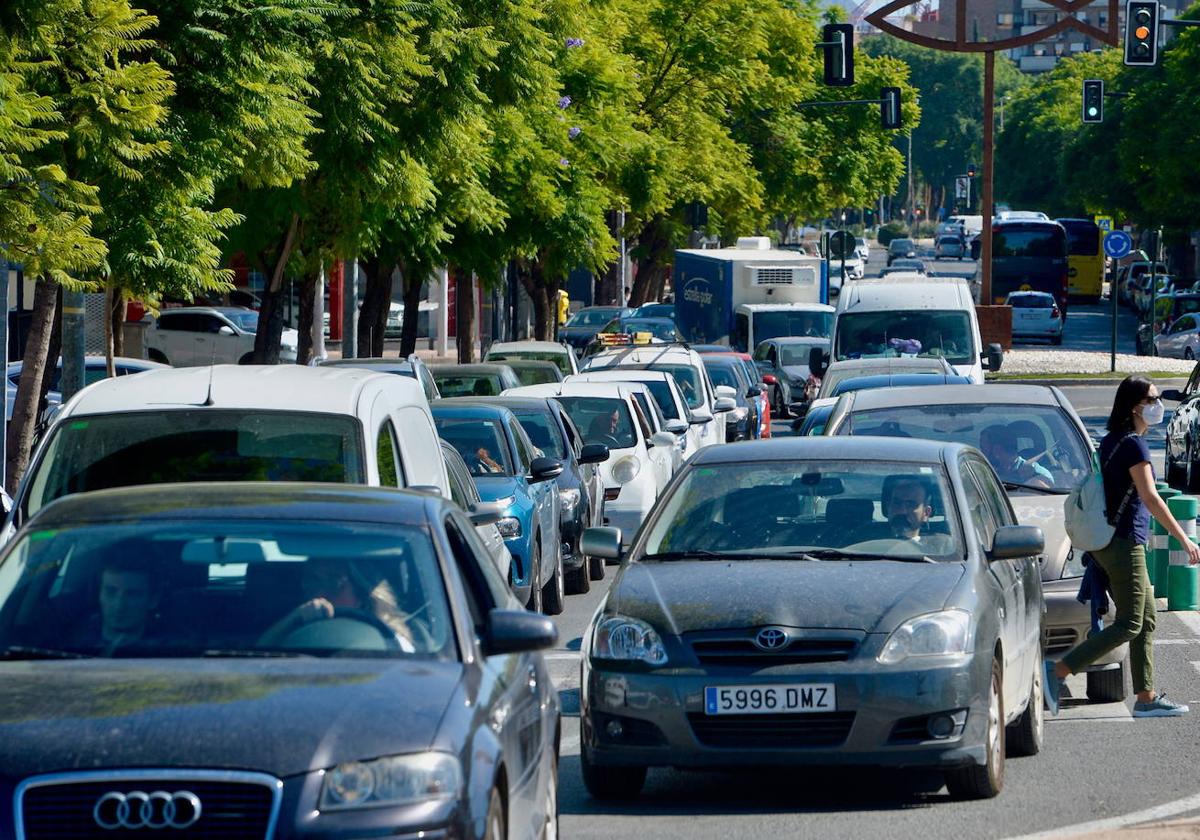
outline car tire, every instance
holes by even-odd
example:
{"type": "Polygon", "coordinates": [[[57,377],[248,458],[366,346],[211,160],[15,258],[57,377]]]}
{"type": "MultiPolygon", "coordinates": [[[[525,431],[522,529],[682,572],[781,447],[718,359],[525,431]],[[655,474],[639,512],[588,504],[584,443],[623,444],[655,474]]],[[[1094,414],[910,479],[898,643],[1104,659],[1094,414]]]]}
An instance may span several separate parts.
{"type": "Polygon", "coordinates": [[[1168,454],[1165,458],[1165,479],[1168,485],[1174,488],[1180,488],[1186,480],[1186,474],[1183,468],[1178,464],[1172,461],[1168,454]]]}
{"type": "Polygon", "coordinates": [[[507,834],[506,816],[502,797],[498,789],[494,788],[490,791],[488,809],[485,821],[485,840],[506,840],[507,834]]]}
{"type": "Polygon", "coordinates": [[[954,799],[962,800],[994,798],[1003,789],[1005,756],[1005,735],[1002,675],[999,662],[993,658],[988,699],[989,705],[985,742],[986,760],[983,765],[973,765],[946,771],[946,788],[954,799]]]}
{"type": "Polygon", "coordinates": [[[561,551],[558,551],[555,561],[555,567],[550,579],[545,585],[542,592],[542,612],[547,615],[558,615],[562,613],[565,605],[565,590],[564,571],[562,566],[561,551]]]}
{"type": "Polygon", "coordinates": [[[543,610],[543,588],[540,584],[541,572],[540,549],[538,540],[534,539],[532,543],[532,553],[530,567],[530,594],[526,609],[540,614],[543,610]]]}
{"type": "Polygon", "coordinates": [[[169,365],[170,363],[166,356],[161,352],[154,349],[147,350],[147,358],[151,361],[169,365]]]}
{"type": "Polygon", "coordinates": [[[253,352],[250,352],[245,354],[239,359],[238,364],[241,365],[248,365],[252,364],[254,355],[253,352]]]}
{"type": "Polygon", "coordinates": [[[1190,347],[1184,349],[1183,359],[1187,361],[1194,361],[1195,359],[1194,353],[1190,347]]]}
{"type": "Polygon", "coordinates": [[[589,751],[585,746],[581,752],[581,770],[584,783],[589,793],[594,799],[603,801],[616,800],[629,800],[637,797],[644,786],[647,771],[646,767],[609,767],[594,765],[590,759],[589,751]]]}
{"type": "Polygon", "coordinates": [[[1053,336],[1051,340],[1051,344],[1055,346],[1060,346],[1063,341],[1063,337],[1060,333],[1059,335],[1053,336]]]}
{"type": "Polygon", "coordinates": [[[1185,491],[1190,493],[1195,492],[1200,488],[1200,464],[1197,463],[1192,444],[1189,442],[1185,444],[1183,471],[1184,473],[1184,480],[1183,482],[1185,491]]]}
{"type": "Polygon", "coordinates": [[[1042,659],[1038,658],[1033,671],[1033,682],[1027,707],[1016,723],[1009,727],[1006,736],[1006,743],[1010,756],[1032,756],[1040,753],[1044,740],[1044,708],[1042,659]]]}
{"type": "Polygon", "coordinates": [[[774,390],[777,407],[774,412],[777,412],[780,419],[787,419],[790,415],[788,408],[784,401],[782,389],[777,386],[774,390]]]}
{"type": "Polygon", "coordinates": [[[606,564],[604,558],[600,557],[588,557],[587,562],[589,569],[591,580],[595,581],[604,580],[606,573],[606,564]]]}
{"type": "Polygon", "coordinates": [[[1100,671],[1090,671],[1086,673],[1086,694],[1090,702],[1104,703],[1123,702],[1132,691],[1130,675],[1129,658],[1128,653],[1120,664],[1119,668],[1100,671]]]}
{"type": "Polygon", "coordinates": [[[585,558],[583,563],[576,569],[572,570],[567,576],[565,584],[567,594],[585,594],[590,591],[591,585],[590,562],[588,558],[585,558]]]}

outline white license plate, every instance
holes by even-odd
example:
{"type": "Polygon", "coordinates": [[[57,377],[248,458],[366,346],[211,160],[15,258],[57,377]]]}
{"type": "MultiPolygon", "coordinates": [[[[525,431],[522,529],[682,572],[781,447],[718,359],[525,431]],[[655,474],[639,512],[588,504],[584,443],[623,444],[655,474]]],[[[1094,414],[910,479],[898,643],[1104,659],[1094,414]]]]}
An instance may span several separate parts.
{"type": "Polygon", "coordinates": [[[709,686],[705,688],[705,714],[710,715],[737,714],[768,714],[836,711],[836,694],[834,684],[825,684],[709,686]]]}

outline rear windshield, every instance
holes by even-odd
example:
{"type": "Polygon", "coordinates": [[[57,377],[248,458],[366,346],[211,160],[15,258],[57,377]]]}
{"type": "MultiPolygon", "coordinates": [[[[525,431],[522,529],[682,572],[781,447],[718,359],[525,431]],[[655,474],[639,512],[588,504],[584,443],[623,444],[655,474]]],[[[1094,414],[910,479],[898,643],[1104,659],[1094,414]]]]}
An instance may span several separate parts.
{"type": "Polygon", "coordinates": [[[441,373],[435,373],[434,377],[440,393],[443,398],[447,398],[467,396],[498,396],[504,388],[498,376],[490,374],[472,375],[441,373]]]}
{"type": "Polygon", "coordinates": [[[1061,258],[1066,256],[1066,238],[1064,232],[1055,225],[1042,225],[1044,226],[1010,227],[995,230],[993,234],[993,256],[999,258],[1061,258]]]}
{"type": "Polygon", "coordinates": [[[1100,251],[1100,228],[1092,222],[1061,222],[1067,233],[1068,249],[1069,254],[1080,256],[1098,256],[1100,251]]]}
{"type": "Polygon", "coordinates": [[[1049,309],[1056,305],[1054,299],[1047,295],[1018,294],[1020,295],[1010,295],[1008,302],[1010,306],[1017,308],[1030,308],[1049,309]]]}
{"type": "Polygon", "coordinates": [[[31,515],[53,500],[74,493],[126,486],[179,482],[226,481],[308,481],[338,483],[365,483],[361,427],[356,419],[343,416],[296,412],[237,411],[207,408],[191,410],[146,411],[77,417],[59,426],[35,469],[25,510],[31,515]]]}
{"type": "Polygon", "coordinates": [[[554,363],[565,376],[573,374],[568,357],[565,353],[559,353],[540,351],[511,350],[513,351],[505,351],[489,352],[485,360],[491,362],[518,360],[542,361],[554,363]]]}

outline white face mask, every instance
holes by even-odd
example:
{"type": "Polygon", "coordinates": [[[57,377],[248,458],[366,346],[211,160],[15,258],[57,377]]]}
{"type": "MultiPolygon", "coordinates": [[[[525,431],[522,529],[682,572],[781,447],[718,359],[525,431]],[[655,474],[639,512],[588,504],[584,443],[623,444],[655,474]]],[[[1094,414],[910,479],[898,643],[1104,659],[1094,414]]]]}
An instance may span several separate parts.
{"type": "Polygon", "coordinates": [[[1142,418],[1147,425],[1152,427],[1158,425],[1163,421],[1165,413],[1165,408],[1161,400],[1156,400],[1155,402],[1144,406],[1142,410],[1142,418]]]}

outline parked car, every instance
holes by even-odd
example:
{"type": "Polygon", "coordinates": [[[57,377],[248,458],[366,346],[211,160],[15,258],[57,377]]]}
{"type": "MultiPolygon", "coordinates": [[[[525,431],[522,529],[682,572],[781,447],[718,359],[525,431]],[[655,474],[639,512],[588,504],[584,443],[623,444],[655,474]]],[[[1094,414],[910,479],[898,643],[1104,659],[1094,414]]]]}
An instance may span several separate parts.
{"type": "Polygon", "coordinates": [[[419,356],[412,354],[407,359],[389,358],[351,358],[323,359],[314,363],[318,367],[357,368],[403,376],[417,381],[421,386],[428,400],[432,401],[441,398],[441,394],[429,368],[419,356]]]}
{"type": "Polygon", "coordinates": [[[610,458],[599,465],[604,487],[603,524],[620,527],[632,538],[673,474],[673,450],[676,445],[675,436],[665,432],[650,434],[650,427],[629,386],[615,382],[565,382],[559,384],[531,386],[515,389],[506,396],[552,398],[559,402],[582,435],[585,444],[599,444],[609,447],[610,458]]]}
{"type": "Polygon", "coordinates": [[[654,318],[668,318],[674,321],[675,307],[673,303],[666,303],[652,302],[643,304],[632,311],[632,317],[643,318],[647,317],[654,318]]]}
{"type": "MultiPolygon", "coordinates": [[[[841,397],[828,424],[825,435],[911,437],[978,446],[998,474],[1021,524],[1037,526],[1045,532],[1045,549],[1039,558],[1046,605],[1043,642],[1047,656],[1056,659],[1085,638],[1090,630],[1090,608],[1076,599],[1083,573],[1082,552],[1074,550],[1062,522],[1068,493],[1086,479],[1091,471],[1092,447],[1084,423],[1058,388],[1032,385],[988,384],[894,389],[890,391],[860,391],[841,397]]],[[[1087,696],[1102,702],[1124,701],[1128,662],[1128,648],[1124,644],[1096,662],[1087,672],[1087,696]]]]}
{"type": "Polygon", "coordinates": [[[560,523],[559,528],[566,593],[571,594],[586,593],[590,588],[590,581],[604,578],[605,568],[603,558],[588,558],[580,551],[580,539],[585,529],[603,521],[604,487],[599,465],[610,457],[605,445],[584,443],[583,437],[563,408],[555,399],[502,396],[488,399],[487,404],[501,406],[512,412],[540,455],[558,460],[564,465],[556,480],[559,496],[560,523]]]}
{"type": "Polygon", "coordinates": [[[758,436],[759,420],[758,400],[763,394],[762,386],[748,377],[740,359],[724,354],[704,354],[702,359],[714,387],[726,386],[733,391],[736,407],[725,415],[725,440],[729,442],[753,439],[758,436]]]}
{"type": "Polygon", "coordinates": [[[512,557],[497,524],[504,513],[498,504],[483,502],[463,458],[453,446],[442,439],[440,443],[447,472],[451,499],[462,508],[474,526],[477,534],[496,566],[497,570],[505,580],[511,580],[512,557]]]}
{"type": "Polygon", "coordinates": [[[269,368],[221,365],[215,367],[159,370],[97,382],[64,404],[36,451],[16,496],[9,527],[17,526],[50,502],[73,493],[132,485],[214,481],[312,481],[392,487],[430,486],[449,498],[448,481],[429,405],[417,381],[363,370],[280,365],[269,368]]]}
{"type": "Polygon", "coordinates": [[[759,344],[754,353],[754,359],[769,390],[772,414],[781,418],[787,418],[792,410],[792,406],[807,402],[814,398],[820,386],[821,379],[814,375],[809,368],[810,351],[817,346],[828,352],[830,343],[828,338],[806,337],[794,337],[771,338],[759,344]]]}
{"type": "MultiPolygon", "coordinates": [[[[145,332],[143,340],[149,360],[176,367],[203,366],[217,364],[249,364],[252,359],[259,317],[258,312],[238,307],[188,307],[165,310],[145,332]]],[[[293,329],[284,329],[280,340],[279,363],[296,363],[298,332],[293,329]]]]}
{"type": "Polygon", "coordinates": [[[497,342],[491,344],[484,358],[484,362],[535,361],[546,361],[554,363],[565,377],[578,372],[576,356],[571,347],[565,344],[546,341],[531,341],[497,342]]]}
{"type": "Polygon", "coordinates": [[[532,385],[564,381],[564,375],[557,365],[552,362],[528,360],[511,360],[504,363],[513,370],[522,385],[532,385]]]}
{"type": "Polygon", "coordinates": [[[916,242],[912,239],[908,238],[898,238],[893,240],[888,244],[887,255],[887,266],[891,266],[896,259],[905,258],[913,259],[918,257],[918,250],[916,242]]]}
{"type": "MultiPolygon", "coordinates": [[[[1135,260],[1122,267],[1118,274],[1119,301],[1123,304],[1131,307],[1135,307],[1135,289],[1140,282],[1142,277],[1150,271],[1151,263],[1147,260],[1135,260]]],[[[1168,274],[1166,263],[1158,262],[1154,264],[1156,274],[1164,275],[1168,274]]]]}
{"type": "Polygon", "coordinates": [[[856,238],[855,252],[858,258],[863,261],[864,264],[869,260],[870,248],[869,244],[866,238],[861,236],[856,238]]]}
{"type": "MultiPolygon", "coordinates": [[[[1157,299],[1157,314],[1156,335],[1185,315],[1200,313],[1200,293],[1190,292],[1179,292],[1157,299]]],[[[1151,346],[1151,326],[1148,319],[1139,323],[1136,337],[1137,353],[1141,355],[1149,355],[1151,346]]]]}
{"type": "Polygon", "coordinates": [[[603,327],[614,319],[628,314],[632,311],[626,307],[608,306],[583,307],[574,313],[558,331],[558,339],[578,352],[583,351],[603,327]]]}
{"type": "MultiPolygon", "coordinates": [[[[114,357],[114,366],[116,377],[125,376],[168,367],[160,363],[142,359],[122,357],[114,357]]],[[[6,416],[10,421],[23,367],[23,360],[9,362],[7,369],[6,402],[6,416]]],[[[85,387],[108,377],[107,360],[103,355],[87,355],[84,360],[84,378],[83,383],[85,387]]],[[[50,377],[46,398],[47,406],[54,406],[61,403],[61,389],[62,359],[59,358],[56,367],[47,373],[50,377]]]]}
{"type": "Polygon", "coordinates": [[[1165,442],[1165,469],[1166,479],[1173,487],[1180,487],[1189,492],[1200,492],[1200,364],[1193,369],[1183,389],[1166,389],[1161,392],[1161,399],[1179,403],[1166,425],[1165,442]]]}
{"type": "Polygon", "coordinates": [[[486,824],[500,837],[554,837],[557,823],[557,744],[561,725],[558,693],[538,649],[553,645],[557,633],[549,619],[523,611],[504,585],[462,511],[450,501],[426,494],[373,488],[239,483],[131,488],[72,496],[42,511],[0,557],[0,677],[9,694],[0,728],[0,751],[6,795],[4,834],[15,837],[230,836],[477,836],[486,824]]]}
{"type": "Polygon", "coordinates": [[[506,389],[520,386],[521,382],[514,371],[507,364],[491,363],[480,364],[436,364],[428,366],[443,398],[449,398],[467,396],[496,396],[506,389]]]}
{"type": "Polygon", "coordinates": [[[938,236],[935,242],[935,250],[934,259],[939,260],[944,258],[961,260],[967,258],[969,254],[965,241],[962,237],[956,234],[938,236]]]}
{"type": "Polygon", "coordinates": [[[1006,298],[1005,305],[1012,307],[1012,338],[1036,338],[1047,339],[1054,345],[1061,345],[1063,337],[1064,317],[1054,296],[1043,291],[1011,292],[1006,298]]]}
{"type": "Polygon", "coordinates": [[[483,501],[502,503],[503,511],[497,524],[513,559],[510,586],[532,611],[556,615],[563,611],[565,592],[560,533],[560,503],[555,480],[564,468],[558,460],[540,455],[515,417],[507,408],[465,400],[444,399],[433,403],[432,409],[439,436],[462,455],[483,501]]]}
{"type": "Polygon", "coordinates": [[[1006,755],[1037,754],[1043,742],[1041,627],[1043,604],[1037,557],[1045,548],[1039,528],[1020,525],[990,464],[971,447],[930,441],[804,438],[707,448],[690,460],[626,552],[613,531],[588,531],[585,549],[623,562],[582,640],[581,765],[584,783],[595,798],[629,798],[641,790],[649,767],[723,769],[857,764],[941,770],[952,797],[965,799],[993,797],[1003,788],[1006,755]]]}

